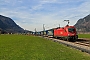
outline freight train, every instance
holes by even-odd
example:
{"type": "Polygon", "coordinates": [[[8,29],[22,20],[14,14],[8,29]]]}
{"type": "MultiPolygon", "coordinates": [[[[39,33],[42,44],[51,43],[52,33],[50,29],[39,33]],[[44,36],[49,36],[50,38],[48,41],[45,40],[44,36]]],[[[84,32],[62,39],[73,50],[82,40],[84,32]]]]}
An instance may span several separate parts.
{"type": "Polygon", "coordinates": [[[77,32],[75,27],[73,26],[66,25],[65,27],[60,27],[51,29],[44,31],[36,32],[36,35],[44,36],[51,37],[58,38],[69,41],[76,41],[78,38],[77,32]]]}

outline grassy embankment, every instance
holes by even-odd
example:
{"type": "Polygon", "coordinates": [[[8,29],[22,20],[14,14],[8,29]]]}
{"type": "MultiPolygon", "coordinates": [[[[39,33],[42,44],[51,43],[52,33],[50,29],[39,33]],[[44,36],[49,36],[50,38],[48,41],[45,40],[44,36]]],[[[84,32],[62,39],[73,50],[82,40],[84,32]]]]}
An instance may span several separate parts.
{"type": "Polygon", "coordinates": [[[90,34],[78,34],[78,37],[81,38],[86,38],[90,39],[90,34]]]}
{"type": "Polygon", "coordinates": [[[82,53],[82,52],[72,48],[67,47],[61,44],[54,42],[50,40],[48,40],[38,37],[32,36],[18,35],[0,35],[0,60],[90,60],[90,55],[85,53],[82,53]]]}

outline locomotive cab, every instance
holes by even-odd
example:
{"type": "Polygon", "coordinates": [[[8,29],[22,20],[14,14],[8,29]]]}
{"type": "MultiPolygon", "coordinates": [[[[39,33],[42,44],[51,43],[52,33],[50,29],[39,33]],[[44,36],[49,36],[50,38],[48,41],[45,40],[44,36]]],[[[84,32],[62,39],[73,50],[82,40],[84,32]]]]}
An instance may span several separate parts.
{"type": "Polygon", "coordinates": [[[67,40],[74,41],[76,41],[78,38],[77,31],[76,33],[76,28],[73,26],[69,26],[65,29],[67,29],[67,33],[68,35],[67,40]]]}
{"type": "Polygon", "coordinates": [[[74,28],[68,28],[68,36],[72,36],[76,35],[76,32],[74,28]]]}

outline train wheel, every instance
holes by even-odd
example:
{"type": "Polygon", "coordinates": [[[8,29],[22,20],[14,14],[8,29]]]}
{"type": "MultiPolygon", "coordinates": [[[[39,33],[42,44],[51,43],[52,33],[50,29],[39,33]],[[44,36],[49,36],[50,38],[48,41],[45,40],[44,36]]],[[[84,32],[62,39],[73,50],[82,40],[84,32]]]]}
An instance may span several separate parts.
{"type": "Polygon", "coordinates": [[[76,39],[73,39],[73,42],[76,42],[76,39]]]}
{"type": "Polygon", "coordinates": [[[62,37],[64,41],[66,41],[68,40],[64,37],[62,37]]]}
{"type": "Polygon", "coordinates": [[[67,41],[70,41],[69,37],[68,39],[67,37],[67,41]]]}

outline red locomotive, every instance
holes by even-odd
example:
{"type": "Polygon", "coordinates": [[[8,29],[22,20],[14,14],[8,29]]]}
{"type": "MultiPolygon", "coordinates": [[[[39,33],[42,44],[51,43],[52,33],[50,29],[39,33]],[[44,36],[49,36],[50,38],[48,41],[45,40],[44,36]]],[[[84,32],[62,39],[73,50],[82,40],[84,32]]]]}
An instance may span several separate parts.
{"type": "Polygon", "coordinates": [[[56,37],[58,37],[62,39],[67,40],[76,41],[78,38],[77,31],[76,33],[76,28],[73,26],[66,25],[65,27],[61,28],[54,29],[54,30],[53,34],[54,32],[53,36],[56,37]]]}

